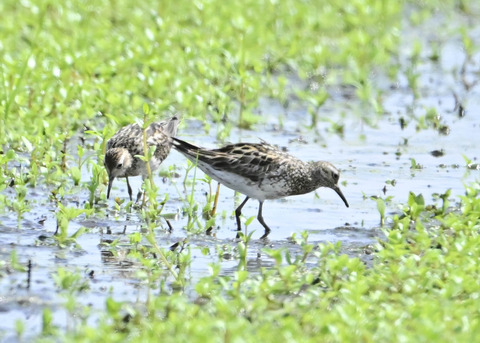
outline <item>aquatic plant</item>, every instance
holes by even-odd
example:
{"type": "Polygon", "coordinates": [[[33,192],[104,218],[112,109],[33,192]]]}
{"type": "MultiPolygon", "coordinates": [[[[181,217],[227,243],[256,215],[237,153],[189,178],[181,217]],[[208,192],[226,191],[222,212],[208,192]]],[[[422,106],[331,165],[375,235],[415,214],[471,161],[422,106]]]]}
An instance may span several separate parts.
{"type": "Polygon", "coordinates": [[[79,228],[76,232],[69,236],[68,231],[69,223],[74,219],[83,214],[89,215],[93,213],[94,209],[87,209],[77,208],[66,206],[65,207],[62,203],[58,203],[57,206],[58,209],[56,214],[57,224],[57,228],[54,237],[59,246],[64,247],[69,244],[73,244],[76,243],[76,239],[86,231],[84,227],[79,228]]]}
{"type": "MultiPolygon", "coordinates": [[[[447,185],[437,186],[432,201],[421,188],[391,202],[388,196],[359,199],[360,209],[380,216],[381,231],[359,224],[371,236],[370,244],[353,247],[319,241],[300,229],[289,239],[260,243],[252,237],[253,217],[245,219],[249,230],[236,241],[202,233],[213,225],[224,227],[220,219],[232,214],[230,208],[214,215],[214,183],[193,171],[194,164],[165,166],[158,174],[179,189],[164,195],[157,175],[150,172],[143,186],[146,202],[140,207],[122,197],[106,202],[107,177],[103,164],[106,143],[118,127],[137,122],[143,126],[158,116],[177,111],[198,123],[197,131],[223,142],[235,137],[251,137],[257,128],[285,140],[316,131],[320,147],[337,143],[356,153],[369,138],[368,131],[382,121],[391,121],[396,140],[382,152],[405,164],[400,171],[415,181],[433,169],[427,155],[410,154],[415,144],[414,129],[447,135],[454,123],[474,112],[469,101],[476,91],[478,38],[474,35],[479,3],[465,0],[395,2],[372,0],[335,1],[253,0],[234,2],[197,0],[154,3],[150,1],[72,1],[57,3],[43,0],[17,1],[0,1],[2,17],[0,36],[0,221],[2,240],[0,278],[6,294],[1,294],[3,311],[28,314],[0,334],[8,340],[29,341],[184,341],[440,341],[444,340],[473,341],[480,333],[478,310],[480,187],[477,182],[466,185],[464,194],[457,198],[447,185]],[[52,257],[33,265],[33,286],[24,297],[30,255],[47,248],[52,257]],[[451,70],[444,70],[445,48],[451,43],[464,53],[451,70]],[[440,85],[425,83],[425,70],[434,70],[453,82],[440,85]],[[422,25],[435,27],[413,39],[404,28],[422,25]],[[401,110],[389,111],[386,100],[393,93],[400,96],[401,110]],[[98,270],[76,270],[73,263],[90,268],[91,254],[99,255],[98,270]],[[281,110],[267,114],[261,104],[267,99],[281,110]],[[116,288],[119,280],[132,286],[134,296],[116,288]],[[184,228],[166,221],[186,217],[184,228]],[[90,241],[89,251],[80,249],[81,240],[90,241]],[[200,274],[191,273],[196,263],[201,265],[200,274]],[[358,130],[359,141],[350,135],[358,130]],[[58,233],[51,237],[57,223],[58,233]]],[[[465,163],[439,167],[439,173],[457,168],[472,179],[478,169],[478,156],[466,151],[465,163]]],[[[354,157],[347,156],[351,190],[361,186],[355,172],[361,169],[354,157]]],[[[151,151],[145,148],[144,160],[151,158],[151,151]]],[[[353,227],[364,219],[354,218],[353,227]]]]}
{"type": "Polygon", "coordinates": [[[480,204],[478,183],[466,187],[466,194],[462,199],[462,213],[449,212],[438,217],[440,224],[431,225],[422,219],[428,211],[425,207],[416,214],[418,220],[412,228],[410,217],[396,218],[397,225],[384,231],[386,236],[375,245],[376,253],[372,264],[369,268],[358,258],[340,254],[340,244],[309,245],[307,233],[294,240],[303,245],[302,253],[292,258],[282,249],[263,249],[276,262],[272,268],[264,268],[254,274],[242,268],[229,276],[221,276],[219,264],[210,265],[210,274],[200,279],[195,286],[196,298],[192,301],[182,293],[160,294],[150,298],[145,309],[118,302],[107,301],[110,315],[94,330],[87,324],[66,336],[72,339],[94,339],[121,327],[121,331],[115,331],[121,338],[152,339],[158,335],[180,339],[196,338],[203,339],[221,332],[221,337],[270,340],[294,336],[303,339],[341,341],[354,340],[360,336],[366,340],[401,338],[409,341],[439,339],[447,333],[462,340],[474,338],[480,329],[480,323],[473,314],[477,311],[475,293],[479,293],[477,259],[480,254],[478,234],[480,204]],[[314,267],[307,267],[307,261],[313,262],[314,267]],[[391,318],[401,318],[400,324],[391,318]],[[469,318],[467,326],[464,318],[469,318]]]}

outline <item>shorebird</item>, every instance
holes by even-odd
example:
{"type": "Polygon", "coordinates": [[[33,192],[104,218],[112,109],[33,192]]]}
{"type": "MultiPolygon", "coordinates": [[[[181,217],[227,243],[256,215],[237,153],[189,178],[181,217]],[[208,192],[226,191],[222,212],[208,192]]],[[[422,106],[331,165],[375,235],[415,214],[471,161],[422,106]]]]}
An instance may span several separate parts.
{"type": "Polygon", "coordinates": [[[198,166],[206,174],[227,187],[246,195],[244,200],[235,211],[237,227],[237,231],[241,231],[240,215],[243,207],[250,198],[258,200],[259,206],[257,218],[265,230],[262,239],[267,237],[271,230],[265,222],[262,215],[263,204],[265,200],[282,198],[289,196],[308,193],[320,187],[327,187],[334,190],[348,207],[348,203],[338,185],[340,171],[330,163],[325,161],[309,162],[304,162],[266,142],[256,143],[241,143],[228,145],[218,149],[207,149],[193,145],[177,138],[173,138],[173,147],[198,166]]]}
{"type": "MultiPolygon", "coordinates": [[[[135,123],[126,126],[120,129],[113,137],[108,140],[104,162],[109,178],[107,195],[108,200],[114,178],[126,178],[129,197],[132,202],[132,188],[129,183],[128,177],[142,175],[142,180],[148,176],[146,163],[135,155],[144,156],[143,131],[141,126],[135,123]]],[[[146,131],[148,147],[156,146],[156,149],[149,162],[151,171],[156,170],[168,155],[170,151],[172,143],[170,137],[176,135],[177,129],[180,121],[176,115],[164,121],[156,122],[149,125],[146,131]]]]}

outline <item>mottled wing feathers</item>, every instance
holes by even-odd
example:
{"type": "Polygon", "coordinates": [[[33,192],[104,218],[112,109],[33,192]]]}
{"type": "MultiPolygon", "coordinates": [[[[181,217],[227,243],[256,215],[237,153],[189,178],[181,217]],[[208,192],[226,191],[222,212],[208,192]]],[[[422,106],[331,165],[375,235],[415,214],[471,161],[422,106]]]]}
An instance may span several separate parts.
{"type": "Polygon", "coordinates": [[[252,181],[257,182],[271,173],[275,173],[284,163],[288,163],[290,156],[278,150],[277,148],[266,143],[243,143],[228,145],[222,148],[209,150],[201,148],[178,139],[174,138],[174,147],[182,153],[192,161],[198,161],[199,167],[204,163],[217,170],[221,170],[246,177],[252,181]]]}
{"type": "Polygon", "coordinates": [[[283,161],[280,160],[277,155],[272,155],[270,151],[277,149],[267,144],[261,143],[242,143],[238,144],[228,145],[220,149],[213,150],[216,154],[209,158],[211,166],[216,169],[222,170],[241,175],[255,182],[260,180],[276,169],[279,168],[283,161]]]}
{"type": "MultiPolygon", "coordinates": [[[[134,123],[126,126],[120,129],[107,143],[107,150],[113,148],[125,148],[129,150],[132,155],[143,155],[143,131],[139,124],[134,123]]],[[[168,145],[169,138],[166,134],[170,136],[176,135],[177,130],[179,123],[178,117],[175,116],[165,121],[157,122],[152,123],[147,129],[147,145],[151,146],[155,145],[157,146],[168,145]]]]}
{"type": "Polygon", "coordinates": [[[107,149],[118,148],[127,148],[131,146],[140,145],[142,135],[142,131],[141,127],[137,124],[132,124],[124,127],[117,131],[113,137],[108,140],[107,145],[107,149]]]}

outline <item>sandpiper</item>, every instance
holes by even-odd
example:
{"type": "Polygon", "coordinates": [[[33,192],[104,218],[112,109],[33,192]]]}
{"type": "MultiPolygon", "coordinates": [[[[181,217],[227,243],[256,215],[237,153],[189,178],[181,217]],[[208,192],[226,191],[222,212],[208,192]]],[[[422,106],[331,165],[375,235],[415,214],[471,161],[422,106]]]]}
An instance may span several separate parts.
{"type": "MultiPolygon", "coordinates": [[[[108,174],[109,180],[107,194],[107,198],[109,198],[112,185],[114,179],[125,177],[127,182],[129,198],[132,202],[132,190],[127,177],[142,175],[143,180],[148,176],[147,173],[146,163],[135,155],[144,155],[143,130],[141,126],[135,123],[126,126],[120,129],[107,143],[107,150],[105,156],[104,163],[108,174]]],[[[166,120],[150,124],[146,130],[148,146],[156,146],[156,150],[150,160],[150,167],[152,171],[156,170],[167,156],[170,151],[172,143],[170,137],[176,135],[177,129],[180,121],[176,115],[166,120]]]]}
{"type": "Polygon", "coordinates": [[[237,230],[241,230],[240,216],[242,208],[250,198],[256,199],[260,202],[257,218],[265,229],[264,235],[260,238],[266,238],[271,230],[265,222],[262,215],[263,202],[268,199],[277,199],[289,196],[303,194],[313,191],[320,187],[327,187],[334,190],[348,207],[348,203],[338,185],[340,171],[330,163],[325,161],[309,162],[304,162],[270,144],[263,141],[259,143],[238,143],[211,150],[199,147],[179,139],[173,137],[173,146],[201,169],[205,173],[217,181],[234,190],[247,196],[235,211],[236,216],[237,230]]]}

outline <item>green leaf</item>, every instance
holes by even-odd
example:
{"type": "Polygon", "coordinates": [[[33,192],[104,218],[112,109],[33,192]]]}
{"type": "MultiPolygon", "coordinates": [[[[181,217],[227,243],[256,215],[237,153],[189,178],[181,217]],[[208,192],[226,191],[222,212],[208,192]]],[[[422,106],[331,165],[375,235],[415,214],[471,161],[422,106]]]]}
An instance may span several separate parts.
{"type": "Polygon", "coordinates": [[[147,115],[150,113],[150,108],[148,104],[146,103],[144,103],[143,106],[143,112],[146,116],[147,115]]]}

